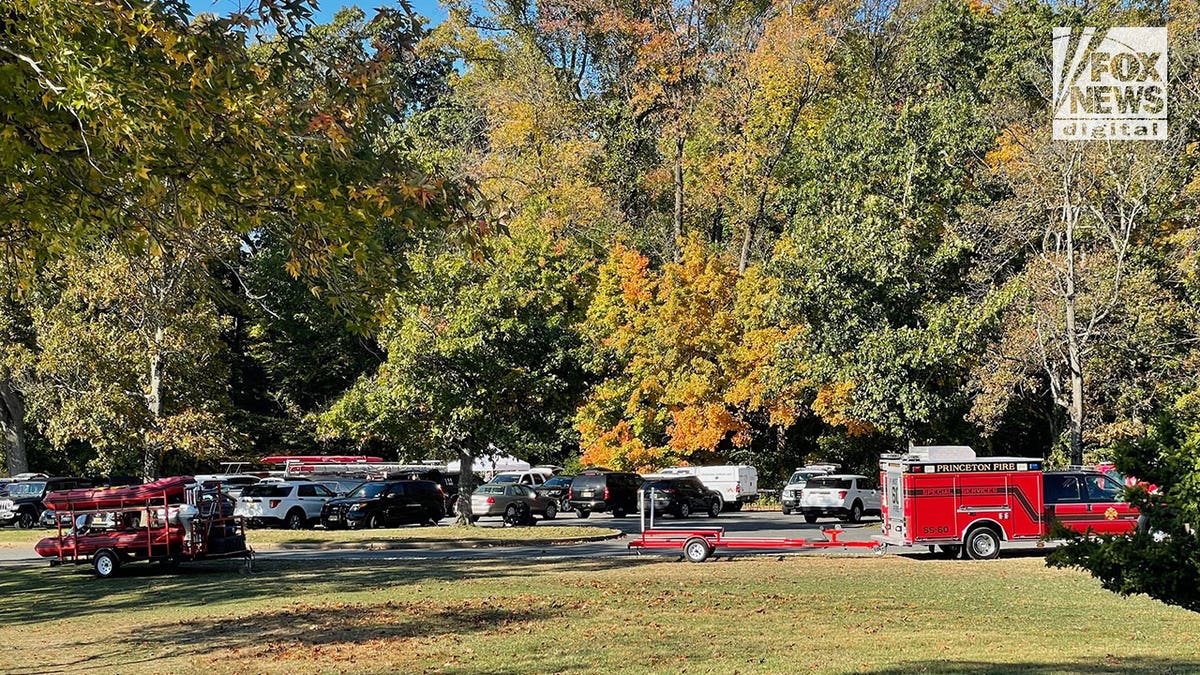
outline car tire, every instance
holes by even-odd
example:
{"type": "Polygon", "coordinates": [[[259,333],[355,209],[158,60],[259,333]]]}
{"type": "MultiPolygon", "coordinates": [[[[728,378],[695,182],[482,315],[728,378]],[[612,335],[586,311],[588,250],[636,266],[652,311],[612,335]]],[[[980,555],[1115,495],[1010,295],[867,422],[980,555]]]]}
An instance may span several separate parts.
{"type": "Polygon", "coordinates": [[[93,566],[96,577],[105,579],[110,578],[118,573],[121,565],[121,559],[114,551],[106,549],[102,549],[93,556],[93,566]]]}
{"type": "Polygon", "coordinates": [[[557,514],[558,509],[552,501],[551,503],[547,505],[544,516],[545,520],[554,520],[557,514]]]}
{"type": "Polygon", "coordinates": [[[473,524],[478,522],[480,518],[481,517],[477,515],[474,515],[470,516],[469,521],[473,524]]]}
{"type": "Polygon", "coordinates": [[[614,507],[612,511],[612,516],[618,518],[622,518],[626,516],[626,510],[622,507],[614,507]]]}
{"type": "Polygon", "coordinates": [[[687,519],[690,514],[690,509],[689,505],[685,502],[680,505],[676,513],[677,518],[682,519],[687,519]]]}
{"type": "Polygon", "coordinates": [[[847,521],[850,523],[859,523],[862,519],[863,509],[862,504],[858,501],[854,501],[847,516],[847,521]]]}
{"type": "Polygon", "coordinates": [[[964,543],[968,557],[974,560],[990,560],[998,557],[1000,548],[1000,538],[992,528],[984,526],[980,526],[969,532],[964,543]]]}
{"type": "Polygon", "coordinates": [[[724,498],[719,492],[715,494],[715,498],[718,508],[722,511],[726,510],[726,504],[724,498]]]}
{"type": "Polygon", "coordinates": [[[31,512],[26,511],[19,514],[17,522],[19,527],[23,529],[33,529],[38,522],[38,518],[31,512]]]}
{"type": "Polygon", "coordinates": [[[502,518],[505,525],[508,526],[514,526],[518,524],[518,510],[516,504],[509,504],[506,508],[502,518]]]}
{"type": "Polygon", "coordinates": [[[590,511],[583,509],[577,509],[576,514],[577,518],[582,519],[587,519],[590,515],[590,511]]]}
{"type": "Polygon", "coordinates": [[[557,509],[561,512],[566,513],[572,512],[574,510],[569,501],[569,500],[564,498],[560,502],[557,509]]]}
{"type": "Polygon", "coordinates": [[[736,501],[729,505],[729,510],[736,512],[741,511],[744,505],[744,503],[740,501],[736,501]]]}
{"type": "Polygon", "coordinates": [[[710,518],[714,518],[718,517],[721,512],[721,502],[719,498],[712,500],[709,505],[707,513],[710,518]]]}
{"type": "Polygon", "coordinates": [[[786,516],[791,515],[792,515],[792,510],[784,506],[781,510],[782,514],[786,516]]]}
{"type": "Polygon", "coordinates": [[[307,525],[307,517],[303,510],[297,508],[288,512],[284,524],[287,529],[294,530],[299,530],[306,529],[307,525]]]}
{"type": "Polygon", "coordinates": [[[819,516],[817,514],[809,513],[804,513],[803,517],[806,523],[812,524],[817,522],[819,516]]]}
{"type": "Polygon", "coordinates": [[[365,529],[376,529],[380,527],[380,522],[378,518],[375,514],[371,514],[365,519],[363,527],[365,529]]]}
{"type": "Polygon", "coordinates": [[[712,553],[712,546],[703,537],[693,537],[685,541],[683,548],[683,555],[689,562],[698,563],[704,562],[712,553]]]}

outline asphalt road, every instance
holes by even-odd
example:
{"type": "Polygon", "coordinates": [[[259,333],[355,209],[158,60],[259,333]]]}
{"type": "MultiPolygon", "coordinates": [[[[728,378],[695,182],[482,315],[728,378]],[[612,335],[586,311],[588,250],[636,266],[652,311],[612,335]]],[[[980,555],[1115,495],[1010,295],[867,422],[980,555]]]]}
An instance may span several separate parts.
{"type": "MultiPolygon", "coordinates": [[[[258,560],[416,560],[435,559],[478,560],[513,559],[563,559],[631,557],[639,554],[628,549],[628,537],[599,542],[552,546],[444,549],[340,550],[266,550],[255,553],[258,560]]],[[[668,517],[656,519],[655,528],[703,527],[723,527],[727,536],[823,539],[822,529],[840,525],[834,519],[824,519],[809,525],[799,515],[785,516],[779,512],[759,512],[744,511],[723,513],[717,518],[695,516],[685,520],[668,517]]],[[[635,537],[640,531],[641,523],[638,517],[615,518],[605,514],[593,514],[589,519],[578,519],[572,514],[561,514],[553,523],[557,525],[606,527],[616,529],[635,537]]],[[[878,519],[870,518],[857,525],[842,524],[841,541],[869,541],[881,531],[878,519]]],[[[47,564],[30,549],[0,549],[0,567],[47,564]]],[[[870,549],[852,548],[804,552],[828,555],[875,555],[870,549]]],[[[776,555],[793,553],[786,550],[738,550],[735,555],[753,555],[757,553],[776,555]]],[[[1031,545],[1005,544],[1003,550],[1013,552],[1018,548],[1029,554],[1031,545]]],[[[677,552],[647,551],[643,555],[679,558],[677,552]]],[[[924,547],[917,549],[889,548],[890,553],[925,553],[924,547]]],[[[503,523],[498,519],[483,519],[478,524],[485,527],[500,527],[503,523]]],[[[450,524],[453,520],[447,519],[442,524],[450,524]]]]}

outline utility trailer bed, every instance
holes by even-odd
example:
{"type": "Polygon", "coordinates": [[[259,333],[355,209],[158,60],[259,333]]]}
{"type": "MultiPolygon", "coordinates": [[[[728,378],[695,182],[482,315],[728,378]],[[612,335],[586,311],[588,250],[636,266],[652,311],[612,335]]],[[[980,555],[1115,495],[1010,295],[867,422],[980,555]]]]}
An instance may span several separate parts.
{"type": "Polygon", "coordinates": [[[662,528],[645,530],[640,537],[629,542],[629,549],[677,549],[691,562],[703,562],[719,548],[728,549],[787,550],[853,549],[865,549],[882,550],[879,541],[859,542],[840,541],[839,537],[844,532],[841,528],[821,530],[826,538],[821,540],[797,538],[730,537],[725,535],[725,528],[662,528]]]}

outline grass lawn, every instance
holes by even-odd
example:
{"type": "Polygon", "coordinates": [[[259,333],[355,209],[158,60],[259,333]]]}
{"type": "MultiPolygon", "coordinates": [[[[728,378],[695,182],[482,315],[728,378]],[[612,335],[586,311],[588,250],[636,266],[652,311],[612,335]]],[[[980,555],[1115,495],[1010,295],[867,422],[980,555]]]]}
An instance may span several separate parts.
{"type": "Polygon", "coordinates": [[[0,663],[22,665],[22,672],[87,670],[129,673],[460,672],[587,672],[1064,673],[1200,673],[1200,616],[1144,598],[1121,598],[1102,590],[1082,572],[1047,569],[1039,557],[1023,557],[980,563],[886,556],[810,557],[719,559],[698,565],[643,558],[567,562],[391,561],[369,564],[344,562],[260,563],[253,577],[238,573],[236,563],[183,566],[173,575],[144,564],[128,566],[123,577],[100,582],[79,569],[9,568],[0,573],[0,663]]]}
{"type": "MultiPolygon", "coordinates": [[[[536,545],[583,540],[619,533],[615,529],[592,526],[563,526],[547,525],[540,522],[532,527],[511,528],[503,527],[411,527],[368,530],[314,530],[296,531],[281,529],[247,529],[247,537],[251,546],[290,544],[334,547],[351,544],[386,546],[391,543],[479,546],[504,545],[518,542],[536,545]]],[[[24,530],[14,528],[0,528],[0,548],[32,548],[41,538],[57,535],[57,530],[40,529],[24,530]]]]}

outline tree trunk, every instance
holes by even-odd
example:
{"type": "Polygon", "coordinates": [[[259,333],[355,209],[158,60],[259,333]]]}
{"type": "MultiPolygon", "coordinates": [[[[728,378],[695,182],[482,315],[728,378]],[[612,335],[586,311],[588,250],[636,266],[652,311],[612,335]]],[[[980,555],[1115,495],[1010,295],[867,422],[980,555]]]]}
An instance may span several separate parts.
{"type": "Polygon", "coordinates": [[[0,380],[0,428],[3,432],[5,454],[8,474],[12,476],[29,471],[24,424],[24,403],[20,393],[8,379],[0,380]]]}
{"type": "Polygon", "coordinates": [[[743,240],[739,258],[738,274],[744,274],[747,266],[754,234],[762,217],[765,208],[766,190],[760,192],[756,211],[753,217],[747,225],[743,240]]]}
{"type": "Polygon", "coordinates": [[[1083,380],[1082,359],[1077,322],[1076,303],[1077,301],[1074,238],[1075,217],[1072,213],[1067,218],[1065,233],[1066,272],[1064,280],[1064,309],[1065,331],[1067,342],[1068,375],[1070,387],[1069,418],[1069,432],[1070,464],[1083,465],[1083,380]]]}
{"type": "Polygon", "coordinates": [[[674,165],[674,214],[673,218],[674,234],[674,260],[678,262],[681,258],[681,250],[683,243],[684,189],[683,163],[684,153],[684,138],[680,133],[676,139],[676,149],[674,165]]]}
{"type": "Polygon", "coordinates": [[[457,452],[460,465],[459,484],[456,525],[472,525],[471,495],[475,487],[473,468],[474,460],[474,453],[472,449],[460,447],[457,452]]]}
{"type": "Polygon", "coordinates": [[[163,341],[164,329],[160,327],[155,330],[155,338],[149,361],[149,378],[147,394],[147,403],[151,418],[151,429],[146,434],[144,440],[143,471],[143,479],[147,481],[156,480],[160,469],[160,453],[161,443],[154,433],[158,430],[162,411],[162,356],[159,347],[163,341]]]}

